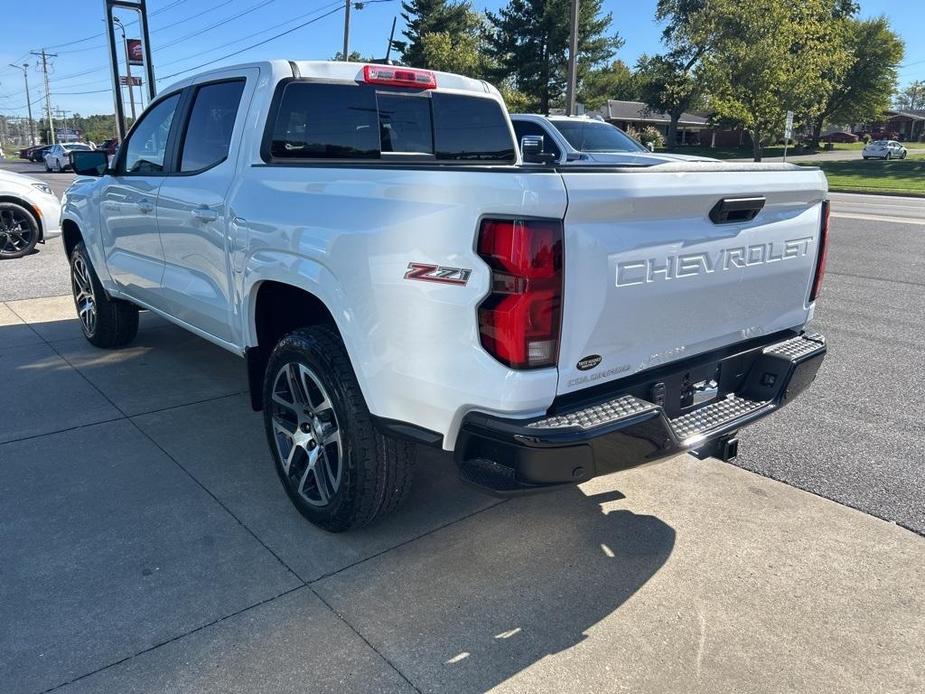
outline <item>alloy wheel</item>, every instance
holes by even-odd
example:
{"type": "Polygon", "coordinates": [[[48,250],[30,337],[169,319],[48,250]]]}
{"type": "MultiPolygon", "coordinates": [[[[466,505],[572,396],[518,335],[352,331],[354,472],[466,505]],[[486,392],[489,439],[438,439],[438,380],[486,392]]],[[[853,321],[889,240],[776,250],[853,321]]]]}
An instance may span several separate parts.
{"type": "Polygon", "coordinates": [[[23,251],[32,243],[35,231],[31,222],[22,212],[12,209],[0,209],[0,257],[14,255],[23,251]]]}
{"type": "Polygon", "coordinates": [[[97,303],[89,268],[84,258],[80,255],[76,255],[73,259],[71,276],[74,299],[80,321],[85,334],[89,337],[93,336],[96,330],[97,318],[97,303]]]}
{"type": "Polygon", "coordinates": [[[274,378],[271,407],[272,427],[278,458],[286,478],[297,494],[312,506],[326,507],[340,488],[343,476],[343,450],[340,425],[330,396],[315,373],[306,365],[296,362],[289,362],[281,367],[274,378]]]}

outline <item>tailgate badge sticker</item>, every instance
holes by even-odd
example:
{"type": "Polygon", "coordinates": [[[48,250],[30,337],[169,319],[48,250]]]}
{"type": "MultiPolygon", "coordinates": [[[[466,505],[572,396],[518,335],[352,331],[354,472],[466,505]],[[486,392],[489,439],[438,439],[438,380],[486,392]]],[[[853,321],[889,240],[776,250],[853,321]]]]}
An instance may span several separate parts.
{"type": "Polygon", "coordinates": [[[589,370],[599,365],[602,361],[602,356],[596,354],[587,356],[578,361],[576,366],[578,370],[584,371],[589,370]]]}
{"type": "Polygon", "coordinates": [[[414,262],[410,262],[404,275],[404,279],[425,281],[459,285],[466,285],[471,274],[471,269],[442,266],[414,262]]]}

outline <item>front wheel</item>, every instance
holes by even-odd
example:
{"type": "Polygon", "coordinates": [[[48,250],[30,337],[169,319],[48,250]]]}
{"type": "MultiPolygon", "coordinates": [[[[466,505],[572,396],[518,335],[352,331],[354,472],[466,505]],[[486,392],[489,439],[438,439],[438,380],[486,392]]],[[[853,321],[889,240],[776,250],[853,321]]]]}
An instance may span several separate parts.
{"type": "Polygon", "coordinates": [[[21,205],[11,202],[0,202],[0,259],[9,259],[22,257],[32,252],[38,240],[39,234],[39,227],[35,216],[27,209],[21,205]]]}
{"type": "Polygon", "coordinates": [[[366,525],[396,509],[407,496],[412,484],[414,463],[414,445],[384,436],[375,429],[342,341],[335,331],[325,326],[314,326],[290,332],[278,342],[269,359],[264,381],[264,422],[277,473],[291,502],[311,522],[329,531],[338,532],[366,525]]]}
{"type": "Polygon", "coordinates": [[[100,348],[116,348],[129,344],[137,334],[139,317],[137,307],[125,301],[108,297],[102,287],[92,266],[83,242],[76,245],[70,256],[71,280],[73,295],[83,334],[90,343],[100,348]]]}

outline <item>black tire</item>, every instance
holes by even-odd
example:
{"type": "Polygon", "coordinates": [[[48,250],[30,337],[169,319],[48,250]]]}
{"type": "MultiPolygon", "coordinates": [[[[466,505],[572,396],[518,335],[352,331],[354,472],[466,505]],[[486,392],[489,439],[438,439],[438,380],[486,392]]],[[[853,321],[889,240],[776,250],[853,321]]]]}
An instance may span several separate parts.
{"type": "Polygon", "coordinates": [[[13,202],[0,202],[0,259],[10,259],[19,258],[32,253],[39,238],[40,229],[34,214],[24,206],[13,202]]]}
{"type": "Polygon", "coordinates": [[[413,444],[382,435],[374,426],[342,341],[335,331],[325,326],[314,326],[290,332],[277,343],[269,359],[264,379],[264,420],[267,437],[277,473],[289,498],[303,516],[316,525],[332,533],[364,526],[398,508],[407,497],[413,482],[415,448],[413,444]],[[298,385],[307,404],[302,414],[293,415],[300,406],[287,377],[294,373],[299,378],[298,385]],[[295,439],[299,434],[312,439],[298,447],[295,439]],[[339,443],[326,443],[336,433],[339,443]],[[310,457],[317,447],[314,463],[310,457]],[[339,456],[335,467],[333,460],[335,454],[339,456]],[[288,450],[288,465],[283,454],[288,450]]]}
{"type": "Polygon", "coordinates": [[[129,302],[108,297],[102,287],[93,268],[83,242],[78,242],[70,255],[71,281],[72,291],[82,331],[86,339],[93,345],[103,348],[118,348],[128,344],[137,336],[139,317],[138,308],[129,302]]]}

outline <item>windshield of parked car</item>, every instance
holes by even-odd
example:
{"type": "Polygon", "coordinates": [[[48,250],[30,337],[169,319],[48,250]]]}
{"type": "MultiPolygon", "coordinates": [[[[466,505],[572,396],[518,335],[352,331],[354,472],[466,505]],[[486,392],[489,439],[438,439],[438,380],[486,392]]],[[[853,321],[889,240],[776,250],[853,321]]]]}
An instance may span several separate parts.
{"type": "Polygon", "coordinates": [[[551,122],[562,134],[573,148],[582,152],[633,152],[648,151],[643,146],[631,138],[615,126],[606,123],[591,121],[562,121],[556,120],[551,122]]]}
{"type": "Polygon", "coordinates": [[[879,140],[872,142],[871,145],[878,146],[886,146],[888,145],[888,141],[884,140],[879,140]]]}
{"type": "Polygon", "coordinates": [[[61,146],[67,151],[82,150],[88,150],[92,149],[87,145],[81,144],[65,144],[61,146]]]}

